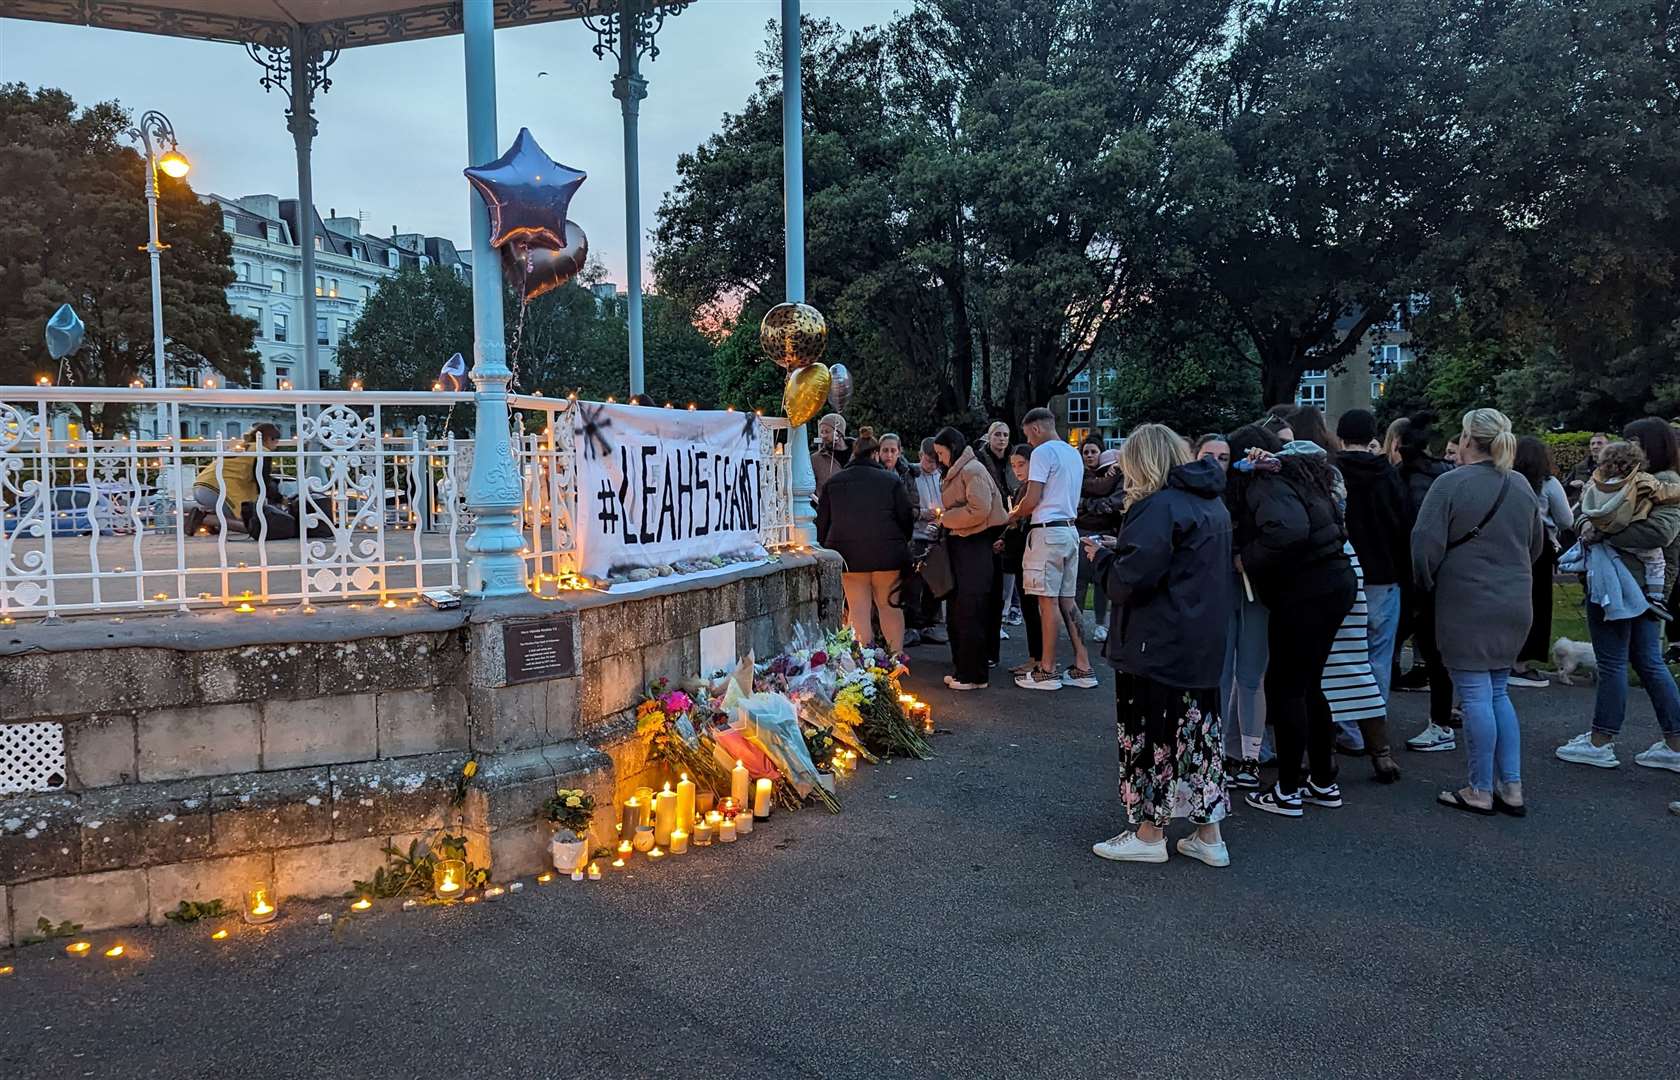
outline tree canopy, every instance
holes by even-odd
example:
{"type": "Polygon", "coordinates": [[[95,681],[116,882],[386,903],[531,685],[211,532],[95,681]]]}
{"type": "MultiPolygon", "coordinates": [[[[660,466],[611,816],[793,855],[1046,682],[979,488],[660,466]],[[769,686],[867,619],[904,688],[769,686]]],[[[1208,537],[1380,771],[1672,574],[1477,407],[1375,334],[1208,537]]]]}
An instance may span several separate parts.
{"type": "MultiPolygon", "coordinates": [[[[153,348],[149,257],[144,250],[148,228],[143,192],[146,165],[140,154],[120,142],[129,123],[128,113],[112,101],[81,109],[63,91],[0,84],[0,383],[32,383],[40,373],[73,384],[119,386],[152,374],[153,348]],[[49,359],[43,338],[45,320],[63,303],[71,303],[87,328],[82,350],[59,363],[49,359]]],[[[219,209],[198,199],[186,181],[159,176],[159,235],[168,248],[160,261],[168,366],[175,377],[206,366],[242,383],[252,381],[258,369],[251,322],[231,312],[224,291],[233,280],[230,239],[222,230],[219,209]]],[[[104,432],[124,419],[125,410],[115,407],[86,409],[82,417],[91,431],[104,432]]]]}

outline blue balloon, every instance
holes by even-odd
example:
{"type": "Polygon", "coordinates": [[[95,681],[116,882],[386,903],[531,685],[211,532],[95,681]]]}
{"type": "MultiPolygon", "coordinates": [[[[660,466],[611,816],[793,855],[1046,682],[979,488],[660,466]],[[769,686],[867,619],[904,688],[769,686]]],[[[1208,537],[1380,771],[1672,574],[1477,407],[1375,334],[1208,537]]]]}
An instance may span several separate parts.
{"type": "Polygon", "coordinates": [[[488,208],[493,235],[490,243],[499,248],[511,241],[530,247],[556,251],[567,250],[566,218],[571,198],[587,175],[557,163],[544,152],[527,129],[522,127],[512,146],[501,157],[485,165],[470,167],[463,171],[488,208]]]}
{"type": "Polygon", "coordinates": [[[46,323],[45,338],[49,355],[56,361],[74,353],[81,347],[85,333],[85,326],[71,306],[66,303],[59,308],[46,323]]]}

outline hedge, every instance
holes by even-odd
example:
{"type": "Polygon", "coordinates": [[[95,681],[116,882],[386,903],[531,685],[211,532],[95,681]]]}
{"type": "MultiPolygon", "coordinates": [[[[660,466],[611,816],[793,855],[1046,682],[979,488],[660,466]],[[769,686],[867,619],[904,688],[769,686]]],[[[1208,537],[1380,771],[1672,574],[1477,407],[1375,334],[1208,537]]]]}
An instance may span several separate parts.
{"type": "Polygon", "coordinates": [[[1550,448],[1556,468],[1560,476],[1567,476],[1587,455],[1589,442],[1596,432],[1584,431],[1547,433],[1540,436],[1550,448]]]}

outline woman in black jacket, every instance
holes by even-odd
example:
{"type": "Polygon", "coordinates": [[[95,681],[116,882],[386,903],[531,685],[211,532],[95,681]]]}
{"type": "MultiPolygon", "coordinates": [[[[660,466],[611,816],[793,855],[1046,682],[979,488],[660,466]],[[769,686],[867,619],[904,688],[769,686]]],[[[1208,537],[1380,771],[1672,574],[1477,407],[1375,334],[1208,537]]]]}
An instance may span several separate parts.
{"type": "Polygon", "coordinates": [[[1231,520],[1222,500],[1225,472],[1212,460],[1191,461],[1187,443],[1167,426],[1148,424],[1133,430],[1120,453],[1128,509],[1117,539],[1086,538],[1084,545],[1113,604],[1105,654],[1115,667],[1121,802],[1132,829],[1093,846],[1097,856],[1118,861],[1166,862],[1165,828],[1174,817],[1187,817],[1197,830],[1177,842],[1177,851],[1214,867],[1229,866],[1229,854],[1218,827],[1229,808],[1219,726],[1223,639],[1207,629],[1221,625],[1231,609],[1231,520]]]}
{"type": "Polygon", "coordinates": [[[1246,574],[1259,600],[1275,613],[1268,627],[1269,660],[1265,680],[1268,713],[1275,732],[1278,778],[1273,788],[1246,795],[1249,806],[1282,816],[1302,817],[1304,802],[1333,808],[1343,805],[1333,759],[1334,719],[1320,683],[1338,632],[1356,597],[1357,579],[1343,548],[1346,537],[1341,514],[1332,495],[1335,475],[1321,454],[1288,453],[1265,431],[1246,429],[1233,435],[1233,443],[1258,447],[1234,467],[1239,541],[1239,569],[1246,574]],[[1303,750],[1310,763],[1310,776],[1302,777],[1303,750]]]}
{"type": "MultiPolygon", "coordinates": [[[[1442,662],[1436,638],[1433,595],[1412,585],[1408,577],[1402,580],[1402,614],[1394,651],[1396,655],[1409,634],[1414,640],[1414,665],[1407,674],[1394,676],[1393,686],[1403,690],[1428,689],[1430,722],[1422,732],[1408,739],[1406,745],[1409,750],[1428,752],[1451,751],[1457,749],[1451,678],[1442,662]]],[[[1406,527],[1408,538],[1416,521],[1419,508],[1435,480],[1452,469],[1447,462],[1430,454],[1429,445],[1435,437],[1434,414],[1424,411],[1412,417],[1398,441],[1399,473],[1405,491],[1406,527]]]]}
{"type": "Polygon", "coordinates": [[[898,598],[899,582],[910,561],[908,542],[915,522],[906,491],[897,474],[882,467],[877,460],[877,443],[866,435],[855,442],[849,462],[830,479],[819,495],[816,523],[820,544],[841,554],[846,564],[842,577],[850,624],[862,644],[874,642],[873,620],[878,616],[888,649],[895,657],[904,651],[904,615],[898,598]]]}

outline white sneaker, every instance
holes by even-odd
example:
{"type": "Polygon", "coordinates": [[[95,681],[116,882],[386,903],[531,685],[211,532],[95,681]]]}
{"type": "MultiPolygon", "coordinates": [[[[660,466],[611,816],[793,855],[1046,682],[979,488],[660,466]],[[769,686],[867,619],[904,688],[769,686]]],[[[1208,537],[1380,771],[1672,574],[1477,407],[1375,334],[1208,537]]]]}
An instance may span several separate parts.
{"type": "Polygon", "coordinates": [[[1227,867],[1231,864],[1227,844],[1222,840],[1213,844],[1205,843],[1194,833],[1177,841],[1176,846],[1179,853],[1198,860],[1211,867],[1227,867]]]}
{"type": "Polygon", "coordinates": [[[1406,740],[1407,749],[1423,752],[1451,751],[1456,749],[1455,731],[1451,728],[1442,728],[1431,721],[1421,733],[1406,740]]]}
{"type": "Polygon", "coordinates": [[[1135,832],[1123,832],[1110,839],[1093,845],[1093,852],[1099,857],[1107,860],[1158,863],[1164,863],[1169,859],[1165,838],[1152,844],[1141,840],[1135,832]]]}
{"type": "Polygon", "coordinates": [[[1097,624],[1093,630],[1092,637],[1095,642],[1106,642],[1108,639],[1108,626],[1101,624],[1097,624]]]}
{"type": "Polygon", "coordinates": [[[1636,755],[1634,761],[1639,765],[1651,768],[1665,769],[1680,773],[1680,752],[1669,748],[1664,741],[1659,740],[1647,750],[1636,755]]]}
{"type": "Polygon", "coordinates": [[[1678,815],[1680,815],[1680,801],[1676,801],[1668,803],[1668,808],[1671,813],[1678,815]]]}
{"type": "Polygon", "coordinates": [[[1045,691],[1059,691],[1062,687],[1062,679],[1058,674],[1041,670],[1035,666],[1031,671],[1016,678],[1016,685],[1022,689],[1045,691]]]}
{"type": "Polygon", "coordinates": [[[1620,763],[1614,752],[1614,743],[1608,743],[1601,746],[1592,746],[1590,733],[1582,733],[1556,749],[1556,756],[1561,760],[1604,768],[1617,768],[1620,763]]]}
{"type": "Polygon", "coordinates": [[[970,683],[953,679],[946,684],[952,691],[962,692],[988,689],[989,683],[970,683]]]}
{"type": "Polygon", "coordinates": [[[1098,686],[1098,680],[1093,669],[1082,670],[1070,667],[1062,674],[1062,684],[1084,689],[1094,688],[1098,686]]]}

